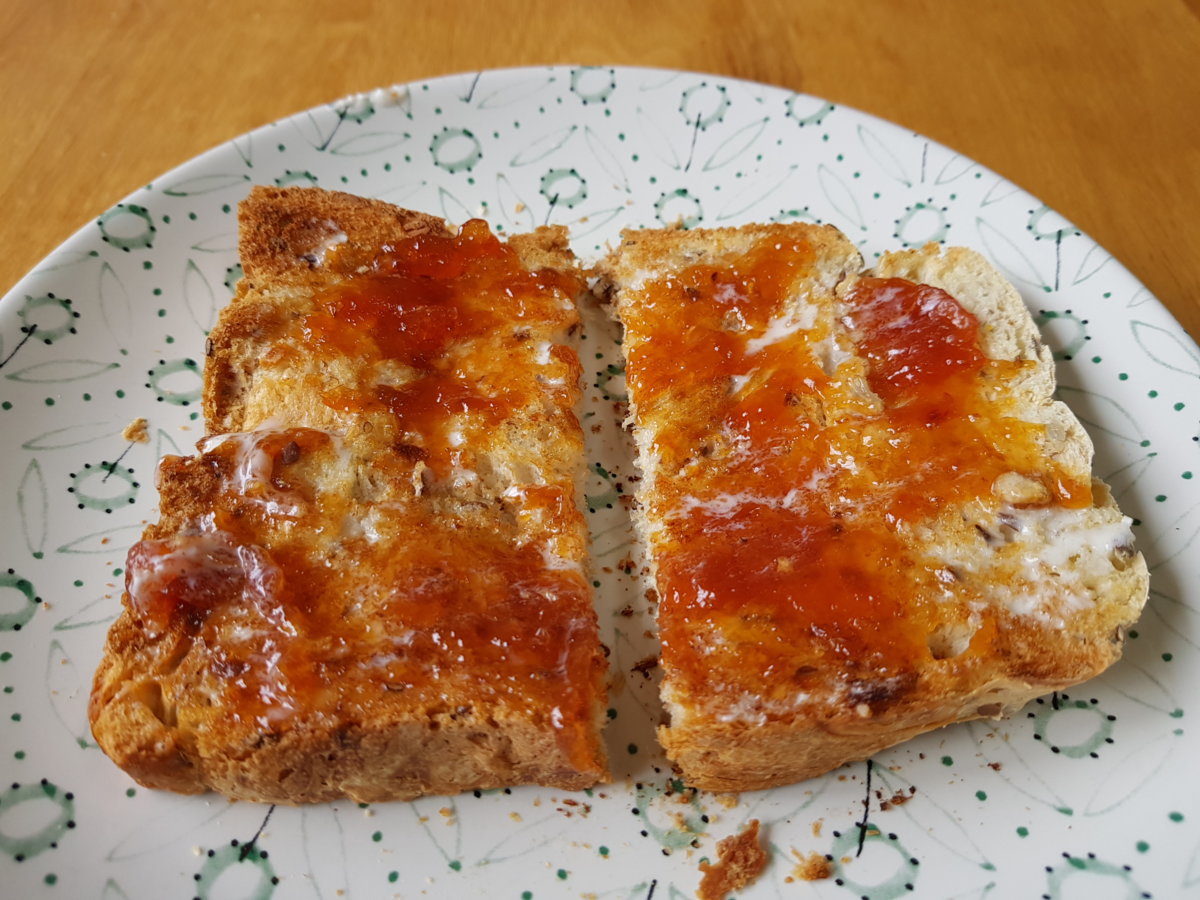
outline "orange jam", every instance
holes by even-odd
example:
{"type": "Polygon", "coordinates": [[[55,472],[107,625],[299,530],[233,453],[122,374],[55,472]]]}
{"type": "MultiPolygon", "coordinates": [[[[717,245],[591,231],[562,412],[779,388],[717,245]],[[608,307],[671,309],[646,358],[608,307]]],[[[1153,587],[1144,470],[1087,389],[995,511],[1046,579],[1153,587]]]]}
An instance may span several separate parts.
{"type": "MultiPolygon", "coordinates": [[[[651,283],[621,303],[629,358],[627,375],[640,426],[652,429],[657,460],[649,519],[661,527],[654,534],[664,668],[683,690],[698,696],[763,696],[784,704],[831,686],[827,671],[839,672],[849,695],[869,704],[911,688],[918,668],[932,656],[928,636],[941,625],[966,622],[974,600],[947,569],[925,557],[913,529],[974,498],[989,500],[996,477],[1014,471],[1043,484],[1057,505],[1076,507],[1090,503],[1090,486],[1072,481],[1039,451],[1042,426],[1021,421],[984,393],[988,385],[1030,363],[991,361],[981,351],[976,318],[943,290],[898,279],[859,278],[845,297],[835,299],[831,290],[794,300],[792,284],[812,271],[813,253],[804,241],[771,238],[726,266],[697,265],[651,283]]],[[[979,651],[995,630],[983,623],[966,655],[979,651]]]]}
{"type": "MultiPolygon", "coordinates": [[[[352,413],[389,412],[402,441],[423,448],[428,466],[444,477],[457,461],[449,437],[457,415],[472,414],[479,428],[494,428],[539,387],[529,366],[511,361],[524,350],[530,329],[565,328],[577,320],[572,301],[584,287],[581,278],[555,270],[530,270],[522,265],[515,251],[495,237],[482,220],[471,220],[455,235],[420,235],[386,247],[368,260],[347,251],[329,253],[329,269],[347,278],[326,292],[300,323],[296,351],[315,361],[349,360],[360,382],[318,385],[323,402],[332,409],[352,413]]],[[[579,363],[570,358],[563,392],[573,404],[579,363]]],[[[279,362],[290,365],[288,353],[279,362]]]]}
{"type": "Polygon", "coordinates": [[[569,481],[512,486],[498,498],[423,489],[420,464],[442,475],[471,461],[461,439],[464,413],[476,437],[501,427],[521,410],[557,410],[567,448],[581,440],[570,411],[580,364],[568,348],[547,345],[541,367],[562,371],[562,385],[544,384],[530,358],[530,341],[553,342],[575,321],[576,278],[548,271],[531,271],[480,222],[469,222],[457,236],[415,237],[368,260],[341,260],[343,279],[318,298],[286,340],[323,364],[349,358],[362,373],[360,380],[323,383],[323,401],[351,417],[345,434],[288,426],[206,438],[193,459],[167,457],[160,471],[163,510],[190,516],[175,528],[156,526],[130,551],[126,580],[131,606],[152,635],[171,630],[208,649],[210,673],[224,693],[221,708],[267,732],[296,716],[362,722],[406,708],[450,715],[490,715],[498,703],[525,712],[539,726],[554,728],[572,765],[582,771],[598,769],[592,719],[604,667],[582,563],[586,530],[569,481]],[[356,417],[385,416],[395,428],[355,428],[356,417]]]}

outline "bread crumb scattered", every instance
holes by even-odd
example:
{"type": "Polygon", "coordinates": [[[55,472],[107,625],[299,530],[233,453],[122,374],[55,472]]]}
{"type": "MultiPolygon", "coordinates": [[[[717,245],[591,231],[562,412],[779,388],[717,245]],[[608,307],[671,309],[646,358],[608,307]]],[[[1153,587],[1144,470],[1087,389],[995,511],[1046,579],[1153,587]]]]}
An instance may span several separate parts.
{"type": "Polygon", "coordinates": [[[897,791],[889,798],[880,802],[880,811],[886,811],[895,806],[900,806],[912,799],[916,791],[916,787],[911,787],[908,793],[901,791],[897,791]]]}
{"type": "Polygon", "coordinates": [[[658,667],[659,661],[658,656],[648,656],[633,664],[630,671],[639,673],[646,679],[650,679],[652,670],[658,667]]]}
{"type": "Polygon", "coordinates": [[[148,443],[150,439],[148,432],[148,421],[144,418],[137,418],[128,424],[122,432],[122,437],[126,442],[148,443]]]}
{"type": "Polygon", "coordinates": [[[725,809],[731,809],[737,805],[740,799],[738,793],[723,793],[715,795],[713,799],[725,809]]]}
{"type": "Polygon", "coordinates": [[[823,855],[815,851],[805,855],[794,849],[791,851],[798,864],[793,868],[792,873],[788,880],[817,881],[830,878],[833,874],[833,867],[831,862],[823,855]]]}
{"type": "Polygon", "coordinates": [[[769,858],[768,854],[759,841],[759,821],[755,819],[748,822],[745,829],[718,842],[716,863],[701,861],[702,880],[697,895],[700,900],[723,900],[730,893],[741,890],[754,882],[765,868],[769,858]]]}
{"type": "Polygon", "coordinates": [[[822,832],[823,824],[823,819],[816,819],[811,825],[811,832],[814,837],[820,837],[822,832]]]}

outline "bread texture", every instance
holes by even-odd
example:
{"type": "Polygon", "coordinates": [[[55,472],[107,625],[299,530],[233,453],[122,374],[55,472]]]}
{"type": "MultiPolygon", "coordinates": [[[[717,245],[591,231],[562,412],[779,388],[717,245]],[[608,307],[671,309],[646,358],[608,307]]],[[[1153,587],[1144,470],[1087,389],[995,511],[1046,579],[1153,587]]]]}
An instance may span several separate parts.
{"type": "Polygon", "coordinates": [[[665,712],[659,738],[689,785],[720,791],[754,790],[804,780],[951,722],[1010,714],[1034,697],[1089,679],[1113,663],[1148,594],[1148,575],[1126,519],[1091,470],[1092,444],[1071,411],[1054,399],[1054,364],[1016,290],[977,252],[933,246],[884,255],[869,272],[851,242],[830,226],[783,224],[724,229],[629,231],[598,267],[600,291],[622,323],[632,426],[642,475],[635,521],[657,593],[665,712]]]}
{"type": "Polygon", "coordinates": [[[192,457],[167,457],[159,469],[160,515],[129,553],[122,613],[110,631],[89,704],[93,733],[106,754],[143,785],[187,793],[214,790],[236,799],[293,804],[341,798],[372,802],[531,783],[578,790],[608,778],[602,737],[606,668],[586,567],[586,529],[576,494],[583,463],[582,433],[574,412],[581,366],[569,343],[578,323],[576,300],[585,286],[562,229],[546,228],[501,242],[479,221],[455,229],[436,218],[353,196],[314,189],[254,188],[239,209],[242,279],[208,340],[203,409],[209,433],[192,457]]]}

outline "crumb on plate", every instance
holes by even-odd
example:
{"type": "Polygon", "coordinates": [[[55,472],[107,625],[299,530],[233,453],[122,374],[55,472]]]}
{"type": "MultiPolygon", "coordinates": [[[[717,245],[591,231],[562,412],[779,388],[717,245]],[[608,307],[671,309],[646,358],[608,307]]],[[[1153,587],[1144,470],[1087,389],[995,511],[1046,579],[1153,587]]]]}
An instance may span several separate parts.
{"type": "Polygon", "coordinates": [[[717,862],[700,861],[702,879],[697,895],[700,900],[723,900],[728,894],[746,887],[755,881],[763,871],[769,859],[768,854],[759,841],[759,820],[749,821],[743,830],[717,842],[717,862]]]}

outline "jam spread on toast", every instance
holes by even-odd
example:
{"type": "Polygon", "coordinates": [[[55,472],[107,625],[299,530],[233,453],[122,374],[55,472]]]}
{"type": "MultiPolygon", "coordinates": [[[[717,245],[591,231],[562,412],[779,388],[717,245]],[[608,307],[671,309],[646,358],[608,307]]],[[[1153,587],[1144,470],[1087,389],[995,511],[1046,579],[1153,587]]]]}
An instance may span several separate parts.
{"type": "Polygon", "coordinates": [[[627,375],[640,426],[652,428],[657,468],[649,516],[656,556],[664,668],[688,696],[759,697],[784,709],[829,689],[831,671],[841,680],[849,698],[871,705],[909,690],[936,650],[928,638],[941,627],[971,624],[963,658],[985,650],[996,626],[985,604],[958,585],[955,569],[924,554],[918,532],[946,509],[990,497],[995,480],[1014,472],[1036,484],[1045,504],[1078,508],[1091,503],[1091,485],[1068,478],[1041,450],[1045,426],[1022,421],[989,395],[990,385],[1033,363],[991,361],[980,351],[977,319],[944,290],[899,279],[859,278],[839,297],[792,293],[814,266],[814,250],[802,239],[769,237],[725,265],[698,264],[645,283],[622,307],[628,353],[627,375]]]}
{"type": "MultiPolygon", "coordinates": [[[[453,235],[422,235],[365,256],[343,244],[325,255],[335,276],[262,365],[283,370],[300,353],[330,367],[351,363],[358,379],[318,384],[319,402],[348,414],[353,435],[266,422],[257,431],[206,438],[196,458],[167,457],[160,472],[165,508],[200,510],[172,532],[163,529],[132,547],[125,579],[132,607],[152,633],[174,632],[207,646],[213,688],[224,693],[218,707],[267,731],[291,720],[361,722],[398,704],[436,712],[447,695],[495,700],[557,730],[560,745],[578,770],[598,769],[591,718],[597,682],[594,619],[583,567],[583,527],[571,480],[516,484],[494,497],[481,487],[479,448],[518,414],[570,421],[580,369],[573,352],[551,341],[575,323],[580,279],[553,270],[531,271],[478,220],[453,235]]],[[[445,715],[468,715],[471,709],[453,707],[445,715]]]]}

